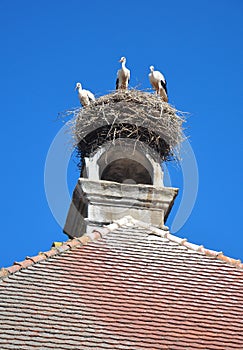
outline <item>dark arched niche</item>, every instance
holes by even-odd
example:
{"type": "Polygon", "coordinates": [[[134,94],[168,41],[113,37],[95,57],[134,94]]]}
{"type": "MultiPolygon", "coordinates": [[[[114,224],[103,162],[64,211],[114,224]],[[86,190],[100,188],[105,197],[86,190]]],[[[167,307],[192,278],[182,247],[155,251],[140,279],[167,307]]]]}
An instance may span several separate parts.
{"type": "Polygon", "coordinates": [[[141,164],[134,160],[126,158],[122,158],[113,161],[106,166],[101,175],[101,180],[113,181],[115,182],[133,184],[145,184],[152,185],[153,183],[150,175],[148,170],[141,164]]]}

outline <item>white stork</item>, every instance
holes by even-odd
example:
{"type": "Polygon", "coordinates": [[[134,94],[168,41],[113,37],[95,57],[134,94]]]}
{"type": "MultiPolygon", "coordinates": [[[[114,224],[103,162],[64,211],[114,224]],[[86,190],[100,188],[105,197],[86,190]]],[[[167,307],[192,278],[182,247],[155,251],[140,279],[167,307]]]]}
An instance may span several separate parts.
{"type": "Polygon", "coordinates": [[[91,101],[95,101],[95,99],[94,95],[90,91],[83,89],[81,83],[78,82],[76,85],[75,91],[76,90],[78,90],[78,97],[82,106],[85,107],[90,105],[91,101]]]}
{"type": "Polygon", "coordinates": [[[168,102],[168,97],[167,93],[166,80],[162,73],[158,71],[154,71],[154,66],[150,66],[150,70],[149,77],[150,82],[154,90],[156,90],[156,94],[159,94],[164,102],[168,102]]]}
{"type": "Polygon", "coordinates": [[[118,61],[122,63],[122,66],[120,70],[118,70],[117,74],[116,87],[117,91],[119,89],[127,89],[130,79],[130,70],[125,66],[126,62],[126,58],[124,57],[120,57],[122,58],[118,61]]]}

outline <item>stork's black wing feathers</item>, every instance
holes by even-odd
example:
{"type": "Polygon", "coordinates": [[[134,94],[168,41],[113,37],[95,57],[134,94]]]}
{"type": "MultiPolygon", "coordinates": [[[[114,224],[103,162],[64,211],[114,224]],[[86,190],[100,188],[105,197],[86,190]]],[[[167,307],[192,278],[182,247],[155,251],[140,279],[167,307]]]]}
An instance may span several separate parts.
{"type": "Polygon", "coordinates": [[[119,79],[117,77],[116,82],[116,90],[118,90],[119,84],[119,79]]]}
{"type": "Polygon", "coordinates": [[[165,91],[168,96],[167,88],[167,85],[166,81],[161,80],[161,84],[165,91]]]}

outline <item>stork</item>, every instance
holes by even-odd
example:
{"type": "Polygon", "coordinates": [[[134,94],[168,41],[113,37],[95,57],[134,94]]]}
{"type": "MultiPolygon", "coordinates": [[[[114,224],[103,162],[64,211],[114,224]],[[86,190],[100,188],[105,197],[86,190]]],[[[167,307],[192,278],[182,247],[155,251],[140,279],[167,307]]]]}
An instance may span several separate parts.
{"type": "Polygon", "coordinates": [[[167,93],[166,80],[162,73],[158,71],[154,71],[154,66],[150,66],[150,70],[149,77],[150,82],[154,90],[156,90],[156,94],[159,94],[164,102],[168,102],[168,97],[167,93]]]}
{"type": "Polygon", "coordinates": [[[118,61],[122,63],[122,66],[120,70],[118,70],[117,75],[116,86],[116,90],[121,89],[127,89],[130,79],[130,70],[125,66],[126,62],[126,58],[124,57],[120,57],[122,58],[118,61]]]}
{"type": "Polygon", "coordinates": [[[78,97],[82,106],[85,107],[90,105],[91,101],[95,101],[95,99],[94,95],[90,91],[83,89],[81,83],[78,82],[76,85],[75,91],[76,90],[78,90],[78,97]]]}

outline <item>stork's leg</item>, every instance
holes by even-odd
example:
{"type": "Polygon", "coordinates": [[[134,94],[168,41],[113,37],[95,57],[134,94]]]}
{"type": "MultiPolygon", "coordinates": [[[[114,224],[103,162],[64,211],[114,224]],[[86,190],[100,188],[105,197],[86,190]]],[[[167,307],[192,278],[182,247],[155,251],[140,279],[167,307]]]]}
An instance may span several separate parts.
{"type": "Polygon", "coordinates": [[[168,98],[166,93],[163,87],[162,87],[158,90],[160,90],[159,93],[159,94],[164,102],[168,102],[168,98]]]}

